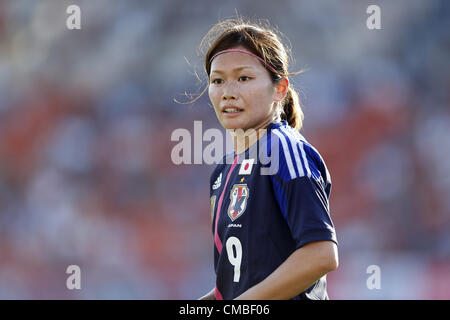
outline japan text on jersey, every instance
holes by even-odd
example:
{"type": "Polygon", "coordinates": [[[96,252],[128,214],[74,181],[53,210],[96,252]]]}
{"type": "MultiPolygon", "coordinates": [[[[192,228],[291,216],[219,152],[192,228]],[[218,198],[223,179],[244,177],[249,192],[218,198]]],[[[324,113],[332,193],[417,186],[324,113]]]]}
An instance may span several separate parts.
{"type": "MultiPolygon", "coordinates": [[[[308,143],[302,135],[285,122],[270,124],[265,135],[242,154],[229,153],[224,157],[224,161],[215,168],[211,175],[210,190],[212,230],[214,238],[214,263],[216,275],[215,299],[233,299],[263,280],[277,268],[291,253],[309,242],[327,240],[337,243],[336,233],[330,215],[328,201],[331,190],[331,178],[323,159],[314,147],[308,143]],[[275,160],[276,166],[272,165],[275,160]]],[[[323,277],[294,299],[328,299],[326,288],[326,276],[323,277]]]]}

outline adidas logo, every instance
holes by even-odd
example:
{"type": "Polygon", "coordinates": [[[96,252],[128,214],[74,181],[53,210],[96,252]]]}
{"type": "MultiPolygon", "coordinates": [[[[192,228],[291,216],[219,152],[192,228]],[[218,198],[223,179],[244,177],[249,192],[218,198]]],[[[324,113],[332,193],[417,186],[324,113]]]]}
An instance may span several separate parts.
{"type": "Polygon", "coordinates": [[[215,190],[219,188],[221,184],[222,177],[222,173],[220,173],[220,174],[214,183],[212,189],[215,190]]]}

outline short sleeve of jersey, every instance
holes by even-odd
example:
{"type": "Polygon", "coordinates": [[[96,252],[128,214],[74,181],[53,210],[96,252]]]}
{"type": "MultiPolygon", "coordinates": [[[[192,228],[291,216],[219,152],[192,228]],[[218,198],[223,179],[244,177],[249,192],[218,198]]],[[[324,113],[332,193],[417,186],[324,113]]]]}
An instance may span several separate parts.
{"type": "Polygon", "coordinates": [[[322,159],[316,150],[307,142],[299,139],[294,131],[286,131],[278,130],[273,133],[272,138],[278,147],[273,156],[278,154],[278,169],[271,177],[274,193],[282,214],[288,225],[297,248],[301,247],[310,242],[328,240],[338,243],[334,226],[330,214],[328,201],[331,190],[331,181],[329,173],[322,159]]]}

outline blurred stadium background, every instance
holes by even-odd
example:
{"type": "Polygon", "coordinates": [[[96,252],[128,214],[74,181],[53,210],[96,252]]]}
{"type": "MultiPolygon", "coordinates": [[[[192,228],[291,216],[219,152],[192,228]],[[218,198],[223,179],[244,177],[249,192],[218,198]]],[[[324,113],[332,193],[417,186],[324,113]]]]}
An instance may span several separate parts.
{"type": "Polygon", "coordinates": [[[213,288],[213,245],[210,225],[209,178],[213,165],[172,165],[170,135],[175,128],[193,129],[193,120],[203,120],[203,129],[221,127],[208,103],[207,95],[192,105],[176,104],[173,99],[188,101],[183,92],[198,93],[205,85],[194,77],[195,70],[206,80],[197,47],[204,34],[218,20],[236,15],[267,19],[290,39],[294,61],[291,71],[307,68],[307,72],[290,80],[301,90],[305,116],[303,134],[319,149],[331,172],[333,184],[330,206],[340,243],[340,267],[328,275],[328,290],[331,299],[450,299],[450,1],[299,1],[295,0],[265,1],[112,1],[0,0],[0,299],[194,299],[213,288]],[[66,29],[66,8],[73,3],[81,7],[81,30],[66,29]],[[82,290],[66,289],[66,267],[73,264],[80,266],[82,290]],[[382,30],[368,30],[366,8],[371,4],[380,5],[382,30]],[[381,267],[381,290],[368,290],[366,268],[372,264],[381,267]]]}

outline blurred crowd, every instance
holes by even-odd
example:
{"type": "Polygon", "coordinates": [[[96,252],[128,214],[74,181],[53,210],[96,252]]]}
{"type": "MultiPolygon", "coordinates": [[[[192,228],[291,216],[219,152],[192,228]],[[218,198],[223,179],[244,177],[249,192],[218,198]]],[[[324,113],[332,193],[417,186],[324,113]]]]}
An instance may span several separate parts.
{"type": "Polygon", "coordinates": [[[176,103],[190,101],[184,93],[200,93],[207,79],[197,49],[202,37],[217,20],[235,15],[235,8],[244,16],[266,18],[289,38],[293,57],[291,71],[306,68],[307,72],[290,80],[300,90],[305,116],[303,135],[320,151],[332,176],[330,207],[340,244],[340,268],[328,275],[328,292],[332,299],[450,299],[450,45],[450,3],[442,1],[399,1],[381,4],[382,30],[368,30],[365,25],[367,3],[287,0],[255,7],[248,0],[217,3],[206,1],[114,1],[50,1],[0,1],[0,299],[195,299],[214,287],[213,246],[210,221],[209,184],[213,165],[173,165],[171,133],[179,127],[192,131],[194,120],[202,120],[203,130],[220,127],[206,95],[193,104],[176,103]],[[65,8],[72,3],[81,6],[81,30],[67,30],[65,8]],[[66,267],[77,264],[81,270],[81,290],[66,289],[66,267]],[[367,266],[381,266],[381,290],[367,290],[367,266]]]}

